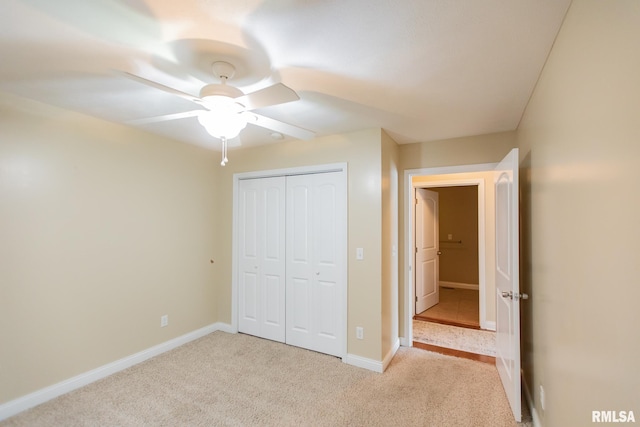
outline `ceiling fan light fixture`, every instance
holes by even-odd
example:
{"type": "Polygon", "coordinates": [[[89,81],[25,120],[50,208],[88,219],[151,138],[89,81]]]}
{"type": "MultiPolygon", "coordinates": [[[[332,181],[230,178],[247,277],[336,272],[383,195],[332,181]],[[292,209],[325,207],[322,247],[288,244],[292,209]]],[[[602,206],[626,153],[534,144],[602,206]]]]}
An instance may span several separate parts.
{"type": "Polygon", "coordinates": [[[198,115],[198,121],[206,130],[211,135],[217,138],[222,139],[222,138],[231,139],[237,137],[242,130],[247,126],[247,119],[241,114],[239,112],[227,110],[216,110],[214,111],[206,111],[198,115]]]}

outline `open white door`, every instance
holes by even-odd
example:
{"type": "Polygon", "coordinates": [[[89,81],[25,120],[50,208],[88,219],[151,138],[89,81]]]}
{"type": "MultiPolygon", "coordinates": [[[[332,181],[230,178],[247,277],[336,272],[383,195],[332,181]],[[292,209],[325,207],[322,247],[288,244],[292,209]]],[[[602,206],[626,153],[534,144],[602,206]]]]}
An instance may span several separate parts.
{"type": "Polygon", "coordinates": [[[513,149],[499,164],[496,169],[495,181],[496,283],[497,298],[496,307],[496,365],[516,421],[521,422],[521,389],[520,366],[520,318],[519,301],[522,296],[519,292],[519,257],[518,188],[518,149],[513,149]]]}
{"type": "Polygon", "coordinates": [[[415,256],[415,287],[416,297],[415,314],[420,313],[439,303],[439,267],[438,256],[439,252],[438,201],[438,193],[422,188],[416,188],[415,227],[415,241],[416,247],[415,256]]]}

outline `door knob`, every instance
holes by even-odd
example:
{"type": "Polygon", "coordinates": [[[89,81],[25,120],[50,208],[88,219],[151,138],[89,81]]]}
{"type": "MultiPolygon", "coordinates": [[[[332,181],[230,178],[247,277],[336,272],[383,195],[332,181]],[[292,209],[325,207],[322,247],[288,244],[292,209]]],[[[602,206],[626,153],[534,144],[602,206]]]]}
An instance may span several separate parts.
{"type": "Polygon", "coordinates": [[[515,295],[512,291],[506,292],[508,291],[502,291],[501,293],[502,297],[507,298],[518,300],[523,299],[521,300],[526,300],[529,298],[528,294],[524,293],[521,294],[516,292],[515,295]]]}
{"type": "Polygon", "coordinates": [[[437,251],[437,255],[441,255],[443,253],[441,251],[437,251]]]}

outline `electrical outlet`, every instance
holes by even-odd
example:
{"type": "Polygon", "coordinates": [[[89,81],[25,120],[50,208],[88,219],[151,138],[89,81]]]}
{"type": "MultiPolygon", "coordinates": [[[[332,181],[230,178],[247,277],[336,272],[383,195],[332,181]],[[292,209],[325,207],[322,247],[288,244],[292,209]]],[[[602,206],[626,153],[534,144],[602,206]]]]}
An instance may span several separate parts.
{"type": "Polygon", "coordinates": [[[162,316],[161,317],[160,327],[164,327],[168,326],[168,315],[164,315],[162,316]]]}
{"type": "Polygon", "coordinates": [[[357,248],[356,251],[356,259],[359,260],[363,260],[364,258],[364,252],[363,248],[357,248]]]}
{"type": "Polygon", "coordinates": [[[356,338],[362,340],[364,337],[364,331],[363,327],[356,327],[356,338]]]}

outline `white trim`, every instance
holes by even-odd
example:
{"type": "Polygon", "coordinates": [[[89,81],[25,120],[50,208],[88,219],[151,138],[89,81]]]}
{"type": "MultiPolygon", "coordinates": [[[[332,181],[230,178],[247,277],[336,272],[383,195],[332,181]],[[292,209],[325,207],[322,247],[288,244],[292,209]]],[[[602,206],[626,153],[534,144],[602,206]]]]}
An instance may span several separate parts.
{"type": "Polygon", "coordinates": [[[391,362],[393,358],[397,352],[399,348],[400,344],[399,340],[396,340],[392,347],[384,358],[382,362],[382,366],[383,372],[385,371],[391,362]]]}
{"type": "Polygon", "coordinates": [[[496,331],[496,322],[494,321],[486,321],[484,326],[481,327],[481,329],[492,331],[496,331]]]}
{"type": "Polygon", "coordinates": [[[479,284],[472,284],[456,282],[443,281],[439,281],[439,287],[443,287],[460,289],[473,290],[479,290],[479,284]]]}
{"type": "MultiPolygon", "coordinates": [[[[417,176],[431,176],[449,174],[474,173],[493,171],[497,164],[493,163],[481,164],[404,170],[404,232],[405,240],[404,263],[404,291],[405,296],[404,307],[404,336],[400,339],[406,344],[413,343],[413,322],[414,308],[413,265],[413,201],[415,197],[415,188],[412,183],[412,177],[417,176]]],[[[478,185],[479,267],[480,326],[484,329],[488,329],[485,310],[485,295],[486,272],[485,245],[480,243],[486,242],[485,229],[485,202],[484,179],[467,179],[466,180],[442,181],[421,184],[420,187],[430,187],[458,185],[465,185],[464,182],[472,182],[471,185],[478,185]]]]}
{"type": "Polygon", "coordinates": [[[413,347],[413,342],[405,337],[400,337],[399,340],[401,346],[408,347],[413,347]]]}
{"type": "Polygon", "coordinates": [[[397,339],[392,347],[381,362],[355,355],[351,354],[348,354],[342,359],[344,363],[354,366],[370,370],[375,372],[382,373],[387,369],[393,358],[397,352],[400,346],[400,341],[397,339]]]}
{"type": "Polygon", "coordinates": [[[230,325],[219,323],[215,323],[173,339],[126,357],[52,385],[0,405],[0,421],[4,420],[21,412],[94,382],[135,365],[216,331],[230,331],[230,325]]]}
{"type": "Polygon", "coordinates": [[[232,325],[226,323],[218,322],[217,323],[213,325],[217,328],[213,331],[219,331],[232,334],[234,333],[238,333],[236,332],[238,331],[233,329],[232,325]]]}
{"type": "Polygon", "coordinates": [[[341,275],[344,286],[342,298],[343,302],[341,309],[345,325],[342,340],[342,354],[343,360],[347,357],[348,315],[348,234],[349,230],[348,223],[349,219],[348,210],[348,163],[335,163],[268,170],[237,173],[233,175],[232,218],[232,283],[231,332],[238,332],[238,263],[237,259],[238,241],[238,198],[239,180],[248,179],[321,173],[334,172],[341,172],[343,179],[346,215],[345,221],[344,244],[345,260],[341,275]]]}
{"type": "Polygon", "coordinates": [[[524,388],[525,401],[529,409],[530,413],[532,417],[533,427],[542,427],[541,419],[540,418],[535,407],[535,405],[525,378],[523,369],[521,371],[521,375],[522,381],[524,388]]]}
{"type": "Polygon", "coordinates": [[[366,369],[375,372],[382,373],[384,370],[383,362],[371,359],[365,358],[361,356],[351,354],[347,354],[345,358],[343,358],[343,362],[350,365],[366,369]]]}
{"type": "Polygon", "coordinates": [[[347,171],[347,163],[333,163],[331,164],[315,165],[278,169],[237,173],[233,175],[234,180],[274,177],[281,176],[303,175],[316,173],[339,172],[347,171]]]}

